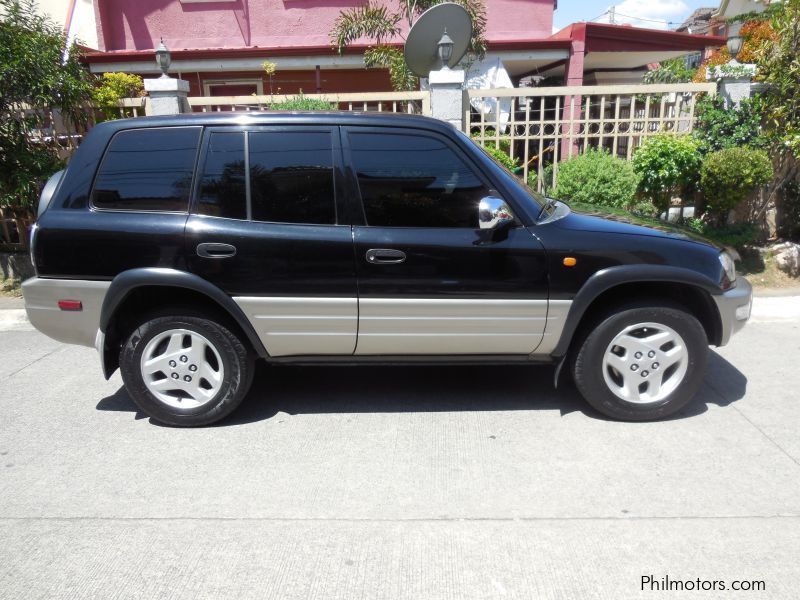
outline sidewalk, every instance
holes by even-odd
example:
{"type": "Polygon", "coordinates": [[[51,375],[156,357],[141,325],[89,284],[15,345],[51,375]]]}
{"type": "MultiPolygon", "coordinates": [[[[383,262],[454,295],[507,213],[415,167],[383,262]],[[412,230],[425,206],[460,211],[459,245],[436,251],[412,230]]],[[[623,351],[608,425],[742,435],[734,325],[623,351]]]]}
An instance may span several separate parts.
{"type": "Polygon", "coordinates": [[[0,310],[9,309],[24,309],[24,299],[20,297],[21,298],[14,298],[10,297],[0,296],[0,310]]]}

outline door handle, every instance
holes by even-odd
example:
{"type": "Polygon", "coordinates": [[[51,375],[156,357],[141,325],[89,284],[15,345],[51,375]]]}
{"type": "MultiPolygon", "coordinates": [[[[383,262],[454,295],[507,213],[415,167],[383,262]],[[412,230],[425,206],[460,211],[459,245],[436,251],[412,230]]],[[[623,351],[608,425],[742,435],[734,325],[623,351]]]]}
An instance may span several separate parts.
{"type": "Polygon", "coordinates": [[[237,250],[235,246],[223,243],[201,243],[197,245],[196,250],[197,255],[204,258],[210,258],[215,259],[232,257],[236,255],[237,250]]]}
{"type": "Polygon", "coordinates": [[[391,249],[371,249],[366,252],[366,259],[368,263],[375,264],[398,264],[403,263],[406,259],[406,254],[402,251],[391,249]]]}

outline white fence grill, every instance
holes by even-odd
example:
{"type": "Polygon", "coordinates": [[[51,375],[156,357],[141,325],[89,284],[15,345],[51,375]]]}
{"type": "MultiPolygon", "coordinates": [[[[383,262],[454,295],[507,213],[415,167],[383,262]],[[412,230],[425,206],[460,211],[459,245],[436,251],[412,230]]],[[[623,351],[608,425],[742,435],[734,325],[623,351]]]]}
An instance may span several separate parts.
{"type": "Polygon", "coordinates": [[[491,112],[474,110],[466,103],[464,122],[465,131],[482,145],[490,143],[507,148],[512,157],[520,161],[525,181],[531,171],[537,173],[536,186],[539,191],[554,187],[557,180],[558,163],[592,148],[603,148],[619,157],[630,159],[634,149],[647,137],[661,132],[688,133],[694,128],[696,101],[701,94],[716,94],[716,83],[699,84],[637,85],[466,90],[469,100],[484,102],[491,112]],[[545,169],[552,164],[552,181],[545,181],[545,169]]]}
{"type": "MultiPolygon", "coordinates": [[[[347,111],[384,112],[430,115],[430,93],[425,91],[410,92],[350,93],[314,94],[305,94],[303,98],[319,100],[330,103],[338,110],[347,111]]],[[[250,96],[204,97],[188,97],[188,103],[194,111],[204,112],[223,111],[267,111],[271,105],[284,103],[296,99],[297,95],[252,95],[250,96]]]]}

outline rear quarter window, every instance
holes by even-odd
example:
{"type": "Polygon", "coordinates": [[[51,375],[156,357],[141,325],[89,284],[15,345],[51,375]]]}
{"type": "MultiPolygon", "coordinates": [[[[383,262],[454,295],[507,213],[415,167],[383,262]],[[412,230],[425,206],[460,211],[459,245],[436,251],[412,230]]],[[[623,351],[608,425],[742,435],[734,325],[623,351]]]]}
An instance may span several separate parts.
{"type": "Polygon", "coordinates": [[[201,127],[180,127],[175,128],[156,128],[121,131],[112,138],[98,171],[91,195],[91,202],[94,207],[101,209],[142,211],[187,212],[194,168],[201,127]]]}

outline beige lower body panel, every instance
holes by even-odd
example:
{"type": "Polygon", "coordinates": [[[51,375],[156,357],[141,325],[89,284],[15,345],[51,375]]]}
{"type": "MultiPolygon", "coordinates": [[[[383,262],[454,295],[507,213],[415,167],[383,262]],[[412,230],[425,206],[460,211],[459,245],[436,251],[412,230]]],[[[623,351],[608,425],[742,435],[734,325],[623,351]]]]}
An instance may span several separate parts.
{"type": "Polygon", "coordinates": [[[234,300],[248,317],[270,356],[274,357],[300,355],[351,355],[355,349],[358,323],[358,300],[353,298],[279,297],[233,297],[234,300]]]}
{"type": "Polygon", "coordinates": [[[110,282],[106,281],[51,279],[35,277],[24,282],[22,287],[27,315],[32,325],[47,336],[64,343],[94,347],[99,327],[101,310],[110,282]],[[58,300],[76,300],[82,303],[82,311],[64,311],[58,308],[58,300]]]}
{"type": "Polygon", "coordinates": [[[547,355],[551,354],[557,345],[561,337],[572,302],[571,300],[550,300],[548,306],[547,323],[541,343],[534,353],[538,355],[547,355]]]}
{"type": "Polygon", "coordinates": [[[516,354],[528,354],[534,351],[542,340],[547,314],[547,300],[379,299],[362,298],[359,302],[359,330],[355,355],[516,354]]]}

